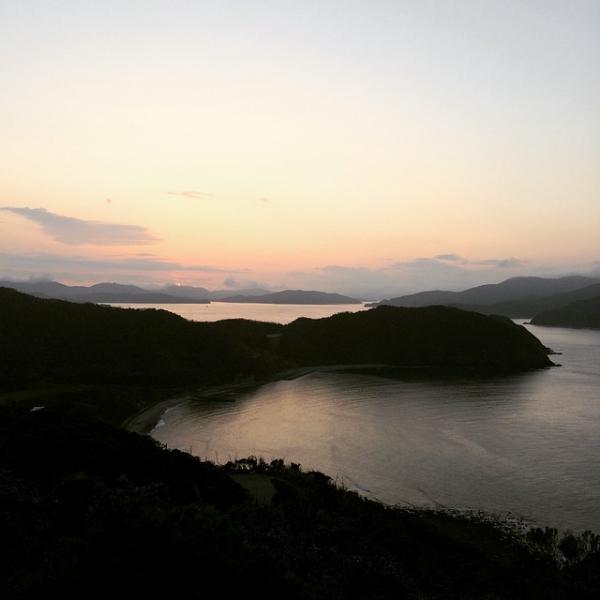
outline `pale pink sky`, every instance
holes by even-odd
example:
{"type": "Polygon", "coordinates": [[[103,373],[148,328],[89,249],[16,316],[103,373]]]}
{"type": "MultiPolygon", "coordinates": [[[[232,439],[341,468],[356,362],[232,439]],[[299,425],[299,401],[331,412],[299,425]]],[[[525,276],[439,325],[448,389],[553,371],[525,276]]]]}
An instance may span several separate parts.
{"type": "Polygon", "coordinates": [[[257,283],[268,288],[322,289],[375,298],[425,289],[460,289],[522,275],[600,274],[600,4],[591,0],[522,2],[357,0],[87,1],[0,0],[0,74],[5,92],[0,97],[0,279],[50,278],[67,283],[122,282],[153,285],[175,282],[212,288],[240,288],[257,283]]]}

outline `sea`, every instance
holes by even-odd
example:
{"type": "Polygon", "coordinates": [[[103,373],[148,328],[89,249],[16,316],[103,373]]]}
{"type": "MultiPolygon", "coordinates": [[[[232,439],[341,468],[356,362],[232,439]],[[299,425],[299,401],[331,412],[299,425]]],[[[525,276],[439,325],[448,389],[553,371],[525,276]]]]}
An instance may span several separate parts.
{"type": "MultiPolygon", "coordinates": [[[[163,444],[220,464],[252,455],[268,461],[278,458],[301,464],[303,470],[318,470],[330,476],[337,484],[388,505],[428,507],[480,513],[530,526],[547,526],[579,533],[587,529],[600,534],[600,331],[535,326],[517,321],[557,353],[550,358],[560,366],[526,373],[485,377],[435,376],[413,371],[395,379],[361,371],[316,370],[295,378],[273,382],[240,392],[234,402],[185,400],[167,410],[150,434],[163,444]]],[[[160,305],[189,319],[210,321],[239,317],[285,324],[300,316],[319,318],[343,311],[369,310],[359,305],[316,306],[213,303],[209,305],[160,305]]]]}

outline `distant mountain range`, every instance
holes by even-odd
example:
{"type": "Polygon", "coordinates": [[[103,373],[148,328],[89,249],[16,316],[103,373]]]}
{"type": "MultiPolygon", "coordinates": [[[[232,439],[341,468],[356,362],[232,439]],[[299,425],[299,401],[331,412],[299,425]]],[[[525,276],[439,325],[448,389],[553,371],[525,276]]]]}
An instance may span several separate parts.
{"type": "Polygon", "coordinates": [[[146,303],[151,304],[194,303],[207,304],[211,302],[203,292],[207,291],[198,287],[198,293],[195,297],[191,295],[177,295],[170,293],[172,288],[168,288],[161,290],[148,290],[137,286],[112,283],[101,283],[90,286],[68,286],[54,281],[46,282],[22,282],[0,281],[0,286],[9,288],[38,297],[65,300],[74,302],[109,303],[146,303]]]}
{"type": "Polygon", "coordinates": [[[334,293],[328,293],[316,291],[286,290],[286,291],[271,293],[257,296],[239,295],[223,299],[222,302],[250,303],[283,304],[361,304],[360,300],[334,293]]]}
{"type": "Polygon", "coordinates": [[[291,290],[272,293],[260,288],[247,289],[234,296],[230,290],[212,291],[199,287],[170,285],[156,290],[149,290],[137,286],[114,283],[100,283],[90,286],[69,286],[56,282],[24,282],[0,281],[0,287],[6,287],[38,297],[65,300],[74,302],[152,304],[208,304],[212,301],[251,303],[282,304],[361,304],[360,300],[338,294],[313,291],[291,290]]]}
{"type": "MultiPolygon", "coordinates": [[[[430,305],[447,305],[488,315],[493,314],[507,316],[511,318],[531,318],[543,312],[564,308],[578,302],[600,297],[600,279],[581,276],[569,276],[558,278],[521,277],[506,280],[498,284],[481,285],[461,292],[441,291],[428,291],[384,300],[366,306],[389,305],[403,307],[420,307],[430,305]]],[[[579,325],[589,327],[593,325],[579,325]]]]}
{"type": "MultiPolygon", "coordinates": [[[[531,319],[534,324],[574,327],[600,328],[600,301],[592,302],[600,297],[600,278],[580,276],[567,276],[558,278],[524,277],[511,278],[497,284],[489,284],[471,288],[460,292],[436,290],[401,296],[365,305],[371,307],[386,305],[401,307],[420,307],[436,305],[444,305],[489,315],[499,315],[514,318],[531,319]]],[[[172,285],[152,290],[145,289],[137,286],[114,283],[100,283],[89,286],[68,286],[55,281],[35,282],[0,281],[0,287],[6,287],[38,297],[66,300],[74,302],[146,304],[208,304],[212,301],[240,303],[327,305],[338,304],[361,304],[360,300],[339,294],[316,291],[292,290],[273,292],[259,288],[242,289],[234,296],[230,290],[211,291],[201,287],[172,285]]]]}

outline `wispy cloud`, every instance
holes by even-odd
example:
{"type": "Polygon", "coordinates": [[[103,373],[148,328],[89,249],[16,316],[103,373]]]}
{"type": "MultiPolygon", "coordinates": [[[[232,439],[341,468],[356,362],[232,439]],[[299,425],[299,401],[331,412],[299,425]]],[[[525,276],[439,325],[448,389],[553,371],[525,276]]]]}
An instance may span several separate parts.
{"type": "Polygon", "coordinates": [[[497,267],[495,268],[504,269],[517,268],[525,265],[527,262],[520,259],[514,258],[508,258],[506,259],[489,259],[475,262],[471,264],[488,266],[497,267]]]}
{"type": "Polygon", "coordinates": [[[0,207],[0,210],[8,211],[26,218],[41,225],[44,232],[57,241],[69,245],[87,245],[106,246],[129,245],[144,245],[156,243],[160,240],[145,228],[140,226],[91,221],[87,221],[52,213],[43,208],[11,207],[0,207]]]}
{"type": "Polygon", "coordinates": [[[441,266],[445,268],[467,269],[481,267],[487,267],[499,269],[510,269],[523,267],[527,262],[517,258],[487,259],[472,261],[455,254],[441,254],[431,258],[419,258],[404,262],[398,262],[391,265],[395,268],[421,268],[425,267],[434,268],[441,266]]]}
{"type": "Polygon", "coordinates": [[[200,191],[192,190],[187,190],[183,191],[169,191],[168,194],[182,196],[188,198],[192,198],[196,199],[208,197],[211,197],[215,194],[200,191]]]}
{"type": "Polygon", "coordinates": [[[236,290],[253,289],[251,288],[258,289],[257,288],[269,290],[277,288],[268,283],[256,281],[252,279],[242,278],[244,279],[229,277],[223,280],[223,285],[228,289],[236,290]]]}
{"type": "Polygon", "coordinates": [[[463,262],[464,260],[459,256],[455,254],[441,254],[434,257],[434,258],[438,260],[452,262],[463,262]]]}
{"type": "Polygon", "coordinates": [[[421,257],[408,261],[402,261],[396,262],[391,265],[391,269],[433,269],[441,267],[445,269],[459,269],[461,268],[454,265],[449,265],[445,262],[436,258],[421,257]]]}
{"type": "Polygon", "coordinates": [[[99,259],[86,257],[66,256],[60,254],[46,253],[14,254],[6,253],[0,253],[0,259],[2,263],[20,267],[41,270],[51,270],[55,268],[66,268],[75,267],[109,271],[113,270],[124,271],[190,271],[217,274],[250,273],[250,269],[223,269],[207,265],[187,265],[166,259],[150,254],[142,254],[126,256],[118,256],[99,259]]]}
{"type": "Polygon", "coordinates": [[[128,283],[141,283],[155,280],[162,281],[176,276],[193,280],[212,279],[217,276],[245,275],[251,272],[247,269],[223,269],[209,265],[183,264],[146,253],[126,256],[103,257],[98,259],[82,256],[68,256],[50,253],[38,253],[20,254],[0,253],[0,279],[22,280],[36,278],[61,281],[113,281],[117,280],[128,283]]]}

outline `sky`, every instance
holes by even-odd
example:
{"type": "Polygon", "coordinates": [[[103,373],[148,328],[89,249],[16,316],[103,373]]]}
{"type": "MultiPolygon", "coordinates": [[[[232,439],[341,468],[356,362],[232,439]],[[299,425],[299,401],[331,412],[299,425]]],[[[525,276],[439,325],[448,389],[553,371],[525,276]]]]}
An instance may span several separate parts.
{"type": "Polygon", "coordinates": [[[0,0],[0,280],[53,280],[72,285],[108,281],[152,287],[173,284],[237,290],[258,285],[270,290],[297,289],[329,291],[374,299],[433,289],[460,290],[517,276],[600,275],[600,3],[596,0],[11,0],[0,0]]]}

